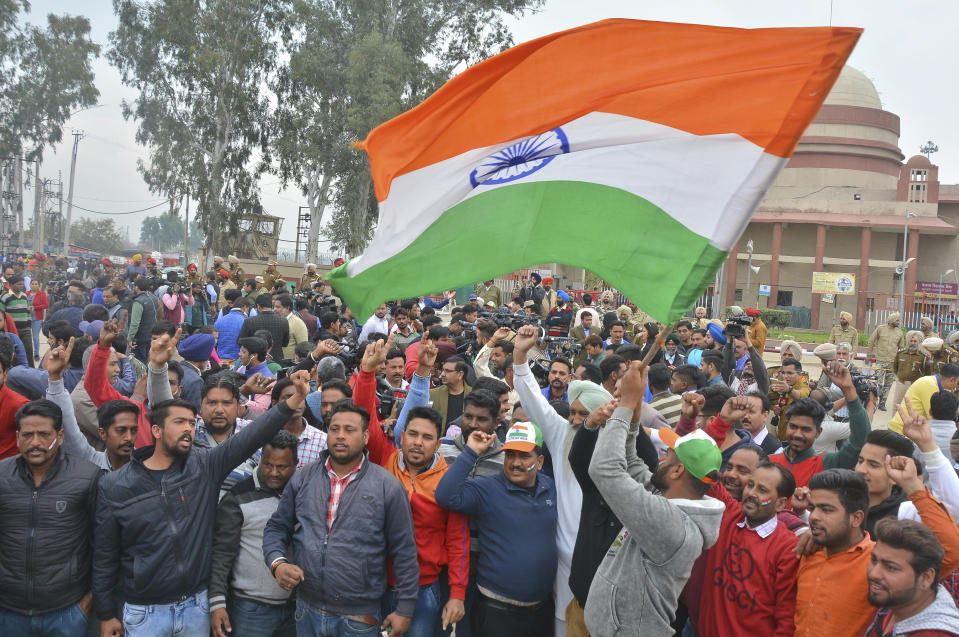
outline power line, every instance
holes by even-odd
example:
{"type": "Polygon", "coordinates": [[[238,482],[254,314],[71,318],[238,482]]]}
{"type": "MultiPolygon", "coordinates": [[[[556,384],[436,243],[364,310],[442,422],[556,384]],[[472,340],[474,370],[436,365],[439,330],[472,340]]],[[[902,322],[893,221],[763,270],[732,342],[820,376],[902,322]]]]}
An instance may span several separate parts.
{"type": "Polygon", "coordinates": [[[74,202],[73,207],[83,211],[95,214],[108,215],[114,216],[134,214],[154,209],[167,204],[172,200],[166,200],[152,206],[136,210],[121,212],[107,212],[89,209],[78,205],[74,202]]]}
{"type": "Polygon", "coordinates": [[[159,201],[155,198],[140,200],[121,200],[102,198],[88,197],[90,196],[75,195],[76,199],[92,200],[92,201],[116,203],[151,203],[159,201]]]}

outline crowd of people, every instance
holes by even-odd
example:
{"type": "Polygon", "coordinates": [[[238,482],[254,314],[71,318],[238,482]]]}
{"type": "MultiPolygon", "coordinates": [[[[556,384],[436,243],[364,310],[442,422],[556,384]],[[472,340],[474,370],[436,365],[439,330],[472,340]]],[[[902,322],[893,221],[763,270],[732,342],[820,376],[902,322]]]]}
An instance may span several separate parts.
{"type": "Polygon", "coordinates": [[[534,272],[516,290],[481,281],[461,306],[453,293],[385,302],[370,316],[355,317],[310,263],[300,280],[285,280],[272,261],[251,277],[234,256],[166,275],[139,255],[124,269],[104,260],[74,265],[37,257],[2,262],[0,310],[0,634],[13,636],[260,637],[382,635],[508,637],[801,635],[862,637],[959,635],[959,489],[958,352],[928,326],[904,334],[895,315],[871,335],[864,352],[845,312],[826,343],[807,353],[796,341],[781,342],[778,366],[765,363],[767,333],[759,309],[731,307],[721,321],[698,307],[673,325],[658,323],[612,291],[574,296],[534,272]],[[802,361],[812,355],[822,360],[822,374],[813,379],[802,361]],[[872,427],[880,409],[895,411],[888,428],[872,427]],[[856,354],[864,354],[878,374],[864,374],[856,354]]]}

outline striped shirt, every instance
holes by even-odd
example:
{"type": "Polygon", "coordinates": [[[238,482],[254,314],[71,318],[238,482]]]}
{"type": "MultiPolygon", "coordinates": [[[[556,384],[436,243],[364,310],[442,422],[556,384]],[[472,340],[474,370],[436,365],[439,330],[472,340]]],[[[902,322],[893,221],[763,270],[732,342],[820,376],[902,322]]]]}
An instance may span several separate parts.
{"type": "Polygon", "coordinates": [[[29,326],[31,323],[30,313],[31,303],[29,298],[24,292],[19,295],[11,291],[0,298],[0,309],[4,309],[11,317],[14,322],[18,327],[23,326],[29,326]]]}
{"type": "Polygon", "coordinates": [[[657,410],[665,419],[671,428],[675,428],[681,415],[683,400],[681,395],[672,394],[668,390],[655,394],[649,402],[649,405],[657,410]]]}
{"type": "Polygon", "coordinates": [[[365,454],[354,469],[343,478],[339,478],[332,469],[331,459],[327,457],[325,467],[330,477],[331,483],[331,493],[327,511],[327,533],[329,534],[336,517],[339,505],[343,492],[355,475],[359,472],[365,461],[365,454]]]}

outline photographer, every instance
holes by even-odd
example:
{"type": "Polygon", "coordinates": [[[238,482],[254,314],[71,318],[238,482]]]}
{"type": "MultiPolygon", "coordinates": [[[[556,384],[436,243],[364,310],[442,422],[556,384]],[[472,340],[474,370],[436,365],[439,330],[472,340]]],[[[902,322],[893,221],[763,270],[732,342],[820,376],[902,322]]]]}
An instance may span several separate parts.
{"type": "Polygon", "coordinates": [[[186,313],[185,307],[194,305],[195,301],[194,297],[185,293],[182,288],[181,284],[178,279],[167,286],[166,291],[161,295],[162,310],[163,318],[170,321],[175,325],[179,325],[185,321],[186,313]]]}
{"type": "Polygon", "coordinates": [[[750,368],[757,391],[767,394],[769,390],[770,383],[767,369],[763,360],[761,351],[753,345],[751,335],[747,332],[743,338],[736,338],[736,346],[745,348],[747,360],[742,370],[738,372],[734,369],[730,377],[734,379],[737,375],[741,377],[746,368],[750,368]]]}
{"type": "Polygon", "coordinates": [[[201,282],[197,281],[190,284],[190,292],[193,300],[193,304],[188,304],[185,308],[186,318],[186,322],[195,328],[207,325],[209,321],[210,303],[204,290],[201,282]]]}

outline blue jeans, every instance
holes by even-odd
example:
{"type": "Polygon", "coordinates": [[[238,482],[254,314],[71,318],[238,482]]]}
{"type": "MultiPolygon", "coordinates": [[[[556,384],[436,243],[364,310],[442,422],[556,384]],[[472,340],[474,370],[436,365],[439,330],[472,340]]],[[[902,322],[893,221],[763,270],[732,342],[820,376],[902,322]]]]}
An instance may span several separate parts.
{"type": "MultiPolygon", "coordinates": [[[[410,626],[405,635],[409,637],[433,637],[440,632],[441,624],[440,586],[438,581],[431,584],[420,586],[416,604],[410,626]]],[[[396,610],[398,599],[396,592],[391,587],[384,595],[382,602],[382,613],[384,617],[396,610]]]]}
{"type": "MultiPolygon", "coordinates": [[[[479,553],[471,553],[470,572],[464,603],[465,615],[455,626],[456,637],[471,637],[471,612],[479,591],[476,582],[475,569],[479,553]]],[[[448,583],[447,570],[444,568],[439,577],[441,597],[441,608],[448,602],[450,595],[450,590],[448,583]]],[[[436,637],[449,637],[452,632],[452,626],[445,631],[440,630],[436,637]]]]}
{"type": "Polygon", "coordinates": [[[80,608],[78,604],[73,604],[62,609],[42,614],[30,616],[7,610],[0,610],[0,634],[12,637],[73,637],[85,635],[88,629],[88,619],[86,615],[80,608]]]}
{"type": "Polygon", "coordinates": [[[298,599],[296,603],[295,617],[297,637],[379,637],[380,618],[374,626],[336,615],[326,613],[298,599]]]}
{"type": "Polygon", "coordinates": [[[40,342],[39,342],[43,320],[41,319],[33,319],[31,322],[31,328],[32,332],[34,359],[39,362],[40,356],[40,342]]]}
{"type": "Polygon", "coordinates": [[[127,603],[124,605],[122,621],[126,637],[208,637],[210,633],[210,613],[206,589],[173,603],[164,604],[140,605],[127,603]]]}
{"type": "Polygon", "coordinates": [[[294,622],[293,604],[280,607],[267,605],[247,600],[230,597],[227,603],[227,609],[232,628],[231,637],[293,637],[297,634],[294,622]]]}
{"type": "Polygon", "coordinates": [[[135,347],[130,346],[130,350],[133,356],[145,364],[147,365],[149,353],[151,346],[151,341],[148,340],[144,343],[137,343],[135,347]]]}

